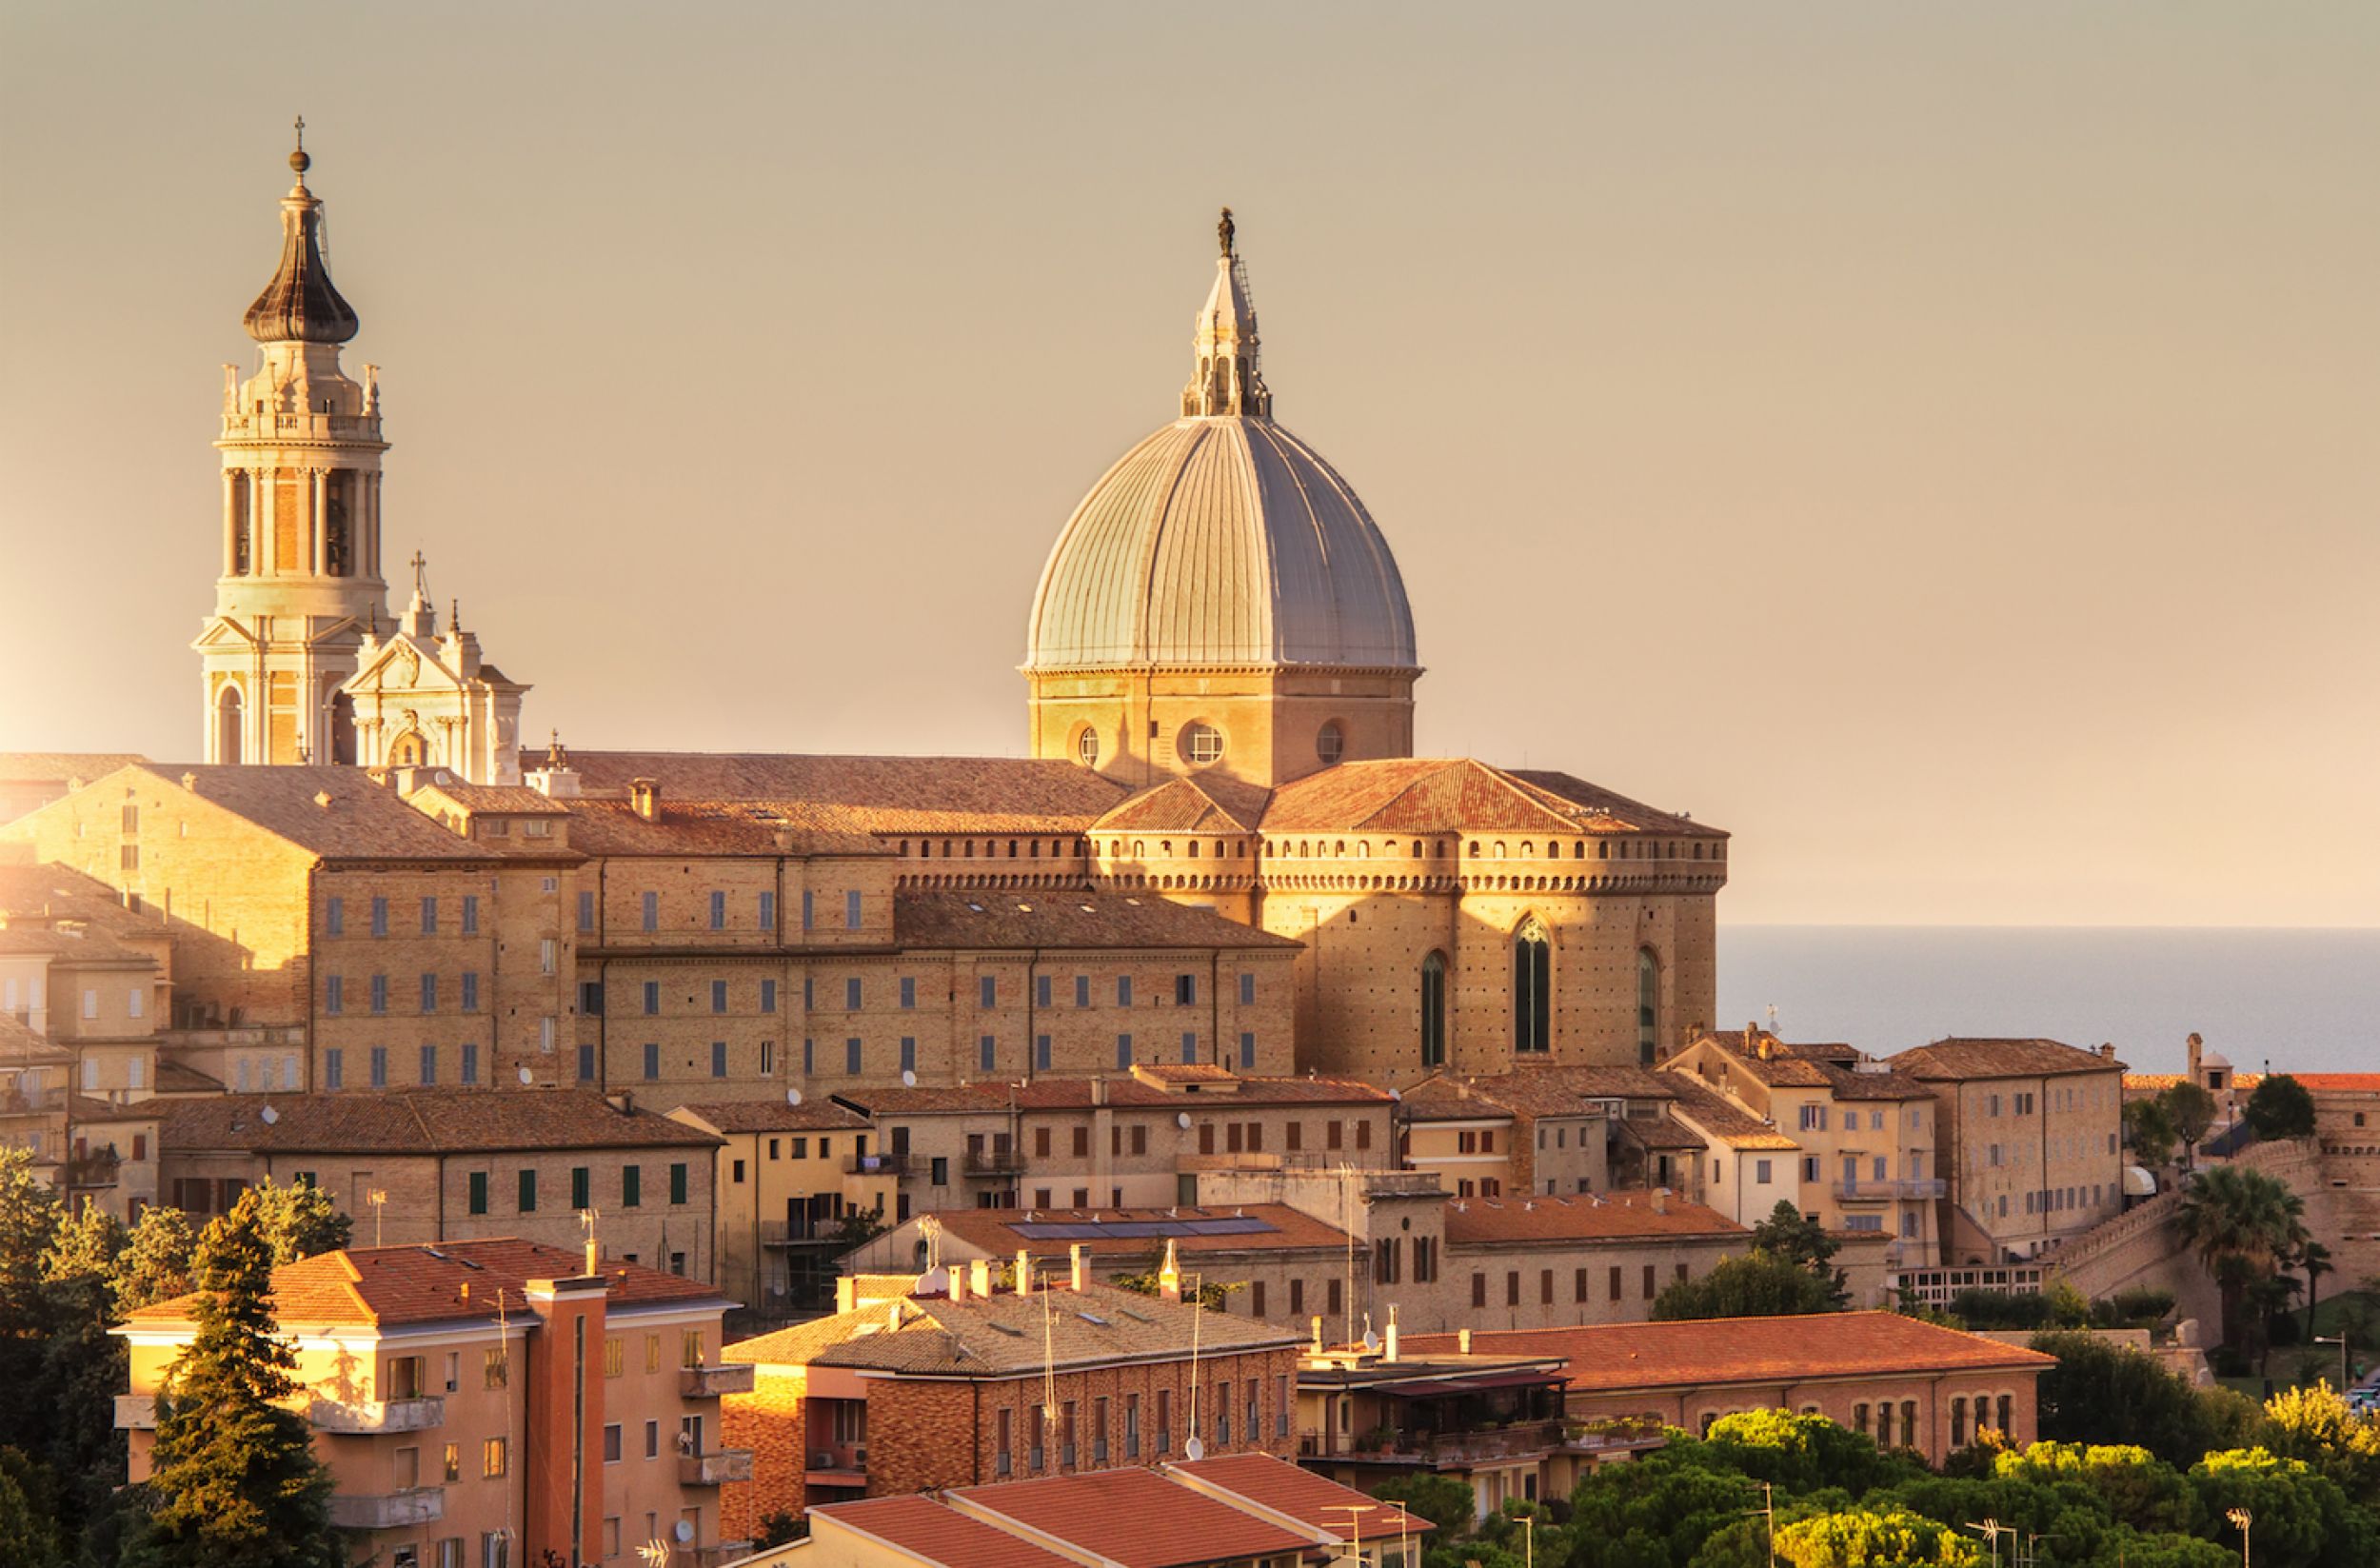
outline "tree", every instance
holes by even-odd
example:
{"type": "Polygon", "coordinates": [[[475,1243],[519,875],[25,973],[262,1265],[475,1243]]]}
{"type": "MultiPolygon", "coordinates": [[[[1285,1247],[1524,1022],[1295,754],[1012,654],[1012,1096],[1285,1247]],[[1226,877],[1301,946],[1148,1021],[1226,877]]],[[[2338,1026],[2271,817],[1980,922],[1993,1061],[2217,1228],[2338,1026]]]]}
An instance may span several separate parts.
{"type": "Polygon", "coordinates": [[[1754,1249],[1797,1264],[1831,1282],[1831,1306],[1837,1311],[1848,1304],[1847,1274],[1831,1266],[1839,1245],[1815,1220],[1807,1216],[1792,1201],[1780,1200],[1767,1219],[1753,1228],[1752,1242],[1754,1249]]]}
{"type": "Polygon", "coordinates": [[[1371,1490],[1372,1497],[1398,1503],[1407,1512],[1433,1524],[1440,1540],[1470,1532],[1476,1516],[1477,1500],[1474,1487],[1451,1476],[1421,1472],[1384,1481],[1371,1490]]]}
{"type": "Polygon", "coordinates": [[[2162,1097],[2125,1102],[2122,1107],[2123,1141],[2133,1153],[2139,1163],[2152,1169],[2161,1168],[2172,1161],[2178,1136],[2162,1097]]]}
{"type": "MultiPolygon", "coordinates": [[[[1246,1281],[1202,1281],[1183,1297],[1185,1302],[1194,1300],[1209,1311],[1227,1311],[1226,1296],[1230,1293],[1248,1289],[1246,1281]]],[[[1111,1276],[1110,1282],[1116,1287],[1149,1297],[1158,1297],[1162,1293],[1159,1274],[1152,1273],[1111,1276]]]]}
{"type": "Polygon", "coordinates": [[[2284,1459],[2259,1447],[2208,1453],[2189,1473],[2211,1520],[2224,1520],[2232,1508],[2246,1508],[2253,1517],[2255,1558],[2264,1562],[2316,1565],[2320,1568],[2367,1568],[2380,1557],[2380,1544],[2370,1518],[2352,1507],[2337,1485],[2301,1461],[2284,1459]]]}
{"type": "Polygon", "coordinates": [[[31,1479],[32,1462],[17,1449],[0,1449],[0,1568],[53,1568],[67,1559],[49,1509],[38,1496],[39,1484],[29,1487],[21,1478],[31,1479]]]}
{"type": "Polygon", "coordinates": [[[2306,1239],[2303,1201],[2282,1181],[2234,1164],[2221,1164],[2194,1173],[2185,1187],[2175,1217],[2177,1231],[2213,1275],[2221,1291],[2224,1343],[2242,1348],[2243,1311],[2251,1285],[2276,1272],[2280,1259],[2292,1253],[2306,1239]]]}
{"type": "Polygon", "coordinates": [[[2312,1334],[2316,1323],[2315,1311],[2318,1301],[2318,1281],[2321,1275],[2336,1271],[2332,1251],[2324,1244],[2309,1236],[2296,1248],[2290,1264],[2304,1273],[2307,1303],[2308,1333],[2312,1334]]]}
{"type": "Polygon", "coordinates": [[[1944,1523],[1895,1506],[1880,1510],[1869,1508],[1821,1514],[1778,1527],[1775,1542],[1775,1560],[1800,1568],[1899,1568],[1903,1565],[1936,1564],[1949,1568],[1979,1568],[1984,1559],[1977,1545],[1958,1537],[1944,1523]]]}
{"type": "Polygon", "coordinates": [[[2186,1168],[2194,1168],[2195,1148],[2211,1128],[2219,1108],[2211,1092],[2193,1082],[2182,1082],[2169,1086],[2159,1094],[2158,1101],[2177,1141],[2182,1144],[2186,1168]]]}
{"type": "Polygon", "coordinates": [[[108,1511],[111,1493],[126,1472],[127,1439],[112,1421],[113,1398],[127,1386],[129,1353],[126,1343],[109,1331],[118,1320],[113,1279],[127,1238],[123,1226],[93,1203],[62,1223],[43,1261],[51,1329],[40,1370],[40,1393],[50,1426],[45,1452],[53,1473],[60,1478],[57,1517],[62,1536],[82,1538],[88,1521],[108,1511]]]}
{"type": "Polygon", "coordinates": [[[2053,1356],[2058,1363],[2042,1374],[2037,1384],[2039,1436],[2051,1441],[2139,1446],[2171,1465],[2187,1465],[2253,1424],[2254,1408],[2228,1391],[2199,1392],[2147,1354],[2085,1333],[2065,1332],[2034,1336],[2031,1348],[2053,1356]]]}
{"type": "Polygon", "coordinates": [[[1836,1310],[1838,1286],[1833,1279],[1817,1275],[1797,1263],[1758,1251],[1724,1260],[1703,1277],[1672,1282],[1656,1299],[1650,1314],[1655,1320],[1828,1313],[1836,1310]]]}
{"type": "Polygon", "coordinates": [[[2259,1138],[2270,1141],[2311,1138],[2315,1130],[2315,1108],[2311,1095],[2296,1078],[2282,1074],[2264,1077],[2251,1095],[2243,1114],[2259,1138]]]}
{"type": "Polygon", "coordinates": [[[352,1227],[350,1217],[336,1208],[323,1190],[306,1181],[278,1185],[269,1177],[250,1191],[255,1195],[259,1225],[272,1252],[272,1264],[276,1267],[350,1245],[352,1227]]]}
{"type": "Polygon", "coordinates": [[[158,1402],[150,1490],[155,1503],[124,1556],[131,1568],[344,1568],[347,1554],[327,1518],[331,1479],[314,1453],[307,1422],[281,1403],[296,1391],[294,1352],[277,1337],[269,1292],[274,1248],[266,1225],[267,1200],[251,1190],[201,1237],[195,1338],[171,1366],[158,1402]]]}
{"type": "Polygon", "coordinates": [[[145,1211],[131,1229],[116,1269],[115,1287],[118,1310],[127,1313],[184,1295],[192,1288],[191,1266],[197,1240],[184,1212],[176,1208],[153,1207],[145,1211]]]}

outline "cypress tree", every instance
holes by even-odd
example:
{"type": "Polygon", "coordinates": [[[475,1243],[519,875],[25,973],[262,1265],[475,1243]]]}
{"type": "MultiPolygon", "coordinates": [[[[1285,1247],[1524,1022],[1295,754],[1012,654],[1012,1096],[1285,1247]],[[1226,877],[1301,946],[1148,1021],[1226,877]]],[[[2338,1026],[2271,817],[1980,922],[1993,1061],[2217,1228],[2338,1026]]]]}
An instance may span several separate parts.
{"type": "Polygon", "coordinates": [[[210,1223],[201,1244],[195,1340],[171,1367],[158,1404],[149,1513],[126,1555],[127,1568],[344,1568],[347,1555],[327,1517],[331,1479],[313,1452],[307,1421],[281,1403],[296,1392],[294,1353],[277,1339],[269,1294],[273,1251],[253,1196],[245,1194],[230,1213],[210,1223]]]}

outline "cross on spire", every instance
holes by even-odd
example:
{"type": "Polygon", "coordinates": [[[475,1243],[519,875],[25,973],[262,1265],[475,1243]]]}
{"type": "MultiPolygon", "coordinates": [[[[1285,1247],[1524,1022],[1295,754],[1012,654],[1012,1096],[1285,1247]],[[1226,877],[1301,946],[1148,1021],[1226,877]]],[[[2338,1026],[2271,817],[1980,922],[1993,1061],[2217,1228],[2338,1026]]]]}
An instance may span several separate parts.
{"type": "Polygon", "coordinates": [[[301,113],[294,119],[295,146],[288,162],[297,178],[298,186],[303,189],[303,176],[310,167],[310,159],[304,149],[303,137],[305,123],[301,113]]]}
{"type": "Polygon", "coordinates": [[[414,593],[417,598],[426,602],[426,556],[417,549],[408,562],[414,572],[414,593]]]}

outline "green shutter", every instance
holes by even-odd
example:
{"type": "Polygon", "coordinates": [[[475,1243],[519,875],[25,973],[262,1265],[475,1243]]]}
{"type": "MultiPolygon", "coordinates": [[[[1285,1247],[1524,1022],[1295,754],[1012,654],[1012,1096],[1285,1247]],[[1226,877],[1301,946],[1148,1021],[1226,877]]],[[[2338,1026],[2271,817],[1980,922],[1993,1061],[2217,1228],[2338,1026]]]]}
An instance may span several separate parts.
{"type": "Polygon", "coordinates": [[[581,1166],[571,1168],[571,1205],[574,1210],[583,1210],[590,1208],[589,1167],[581,1166]]]}
{"type": "Polygon", "coordinates": [[[537,1193],[536,1171],[532,1168],[524,1168],[518,1172],[518,1211],[525,1214],[535,1212],[537,1204],[537,1193]]]}
{"type": "Polygon", "coordinates": [[[674,1205],[683,1205],[687,1201],[688,1167],[685,1163],[681,1162],[670,1165],[670,1202],[674,1205]]]}
{"type": "Polygon", "coordinates": [[[623,1167],[622,1178],[622,1202],[624,1207],[637,1207],[641,1201],[641,1165],[627,1164],[623,1167]]]}
{"type": "Polygon", "coordinates": [[[487,1213],[488,1201],[488,1180],[486,1172],[471,1172],[468,1179],[468,1212],[472,1215],[484,1215],[487,1213]]]}

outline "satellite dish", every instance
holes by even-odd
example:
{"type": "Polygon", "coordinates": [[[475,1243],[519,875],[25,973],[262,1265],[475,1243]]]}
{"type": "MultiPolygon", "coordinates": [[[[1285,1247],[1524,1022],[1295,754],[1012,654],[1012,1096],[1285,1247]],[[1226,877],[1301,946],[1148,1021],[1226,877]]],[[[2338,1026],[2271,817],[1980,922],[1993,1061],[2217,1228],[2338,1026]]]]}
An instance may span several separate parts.
{"type": "Polygon", "coordinates": [[[1401,1102],[1401,1094],[1397,1088],[1389,1088],[1387,1097],[1394,1102],[1401,1102]]]}
{"type": "Polygon", "coordinates": [[[789,1106],[799,1106],[803,1102],[802,1091],[797,1087],[789,1087],[785,1093],[785,1101],[789,1106]]]}
{"type": "Polygon", "coordinates": [[[1188,1112],[1178,1113],[1177,1120],[1178,1127],[1186,1131],[1192,1126],[1192,1120],[1188,1112]]]}
{"type": "Polygon", "coordinates": [[[1193,1461],[1202,1459],[1205,1451],[1202,1439],[1193,1436],[1185,1443],[1185,1453],[1188,1459],[1193,1461]]]}
{"type": "Polygon", "coordinates": [[[682,1543],[690,1542],[693,1535],[693,1527],[688,1521],[682,1519],[675,1523],[673,1531],[676,1539],[682,1543]]]}
{"type": "Polygon", "coordinates": [[[914,1070],[904,1069],[901,1076],[903,1087],[914,1087],[917,1082],[917,1076],[914,1070]]]}
{"type": "Polygon", "coordinates": [[[1366,1353],[1376,1354],[1381,1349],[1381,1341],[1376,1333],[1367,1327],[1361,1341],[1366,1353]]]}
{"type": "Polygon", "coordinates": [[[260,1119],[268,1125],[276,1122],[279,1119],[279,1111],[269,1104],[266,1104],[260,1112],[260,1119]]]}
{"type": "Polygon", "coordinates": [[[532,1070],[526,1066],[522,1066],[518,1071],[518,1080],[524,1085],[533,1084],[534,1077],[532,1070]]]}

